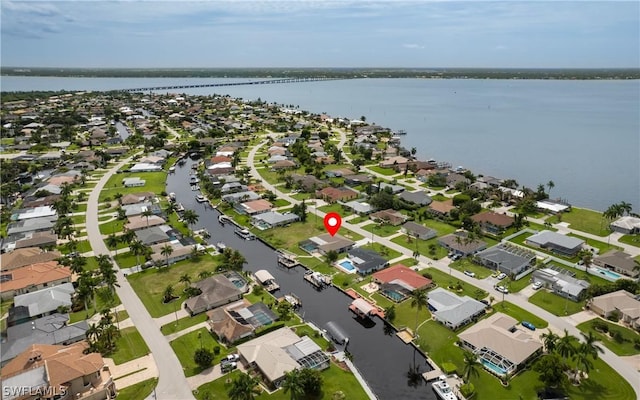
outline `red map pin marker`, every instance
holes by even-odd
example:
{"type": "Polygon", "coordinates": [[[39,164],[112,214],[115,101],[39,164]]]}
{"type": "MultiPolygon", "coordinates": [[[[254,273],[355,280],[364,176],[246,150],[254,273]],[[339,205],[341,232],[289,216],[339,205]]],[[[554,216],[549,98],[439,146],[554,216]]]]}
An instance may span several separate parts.
{"type": "Polygon", "coordinates": [[[342,220],[340,215],[334,212],[329,212],[331,213],[326,214],[324,218],[324,225],[326,229],[331,236],[334,236],[338,231],[340,229],[342,220]]]}

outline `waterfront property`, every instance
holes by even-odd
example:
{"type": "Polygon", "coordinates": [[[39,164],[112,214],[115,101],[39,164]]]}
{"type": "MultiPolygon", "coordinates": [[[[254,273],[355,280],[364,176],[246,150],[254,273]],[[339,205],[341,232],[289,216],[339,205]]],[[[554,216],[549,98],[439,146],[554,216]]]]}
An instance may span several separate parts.
{"type": "Polygon", "coordinates": [[[319,370],[329,368],[330,364],[329,358],[313,340],[306,336],[300,338],[289,327],[284,327],[241,344],[237,348],[242,361],[249,366],[254,367],[259,371],[267,384],[274,389],[279,387],[287,372],[297,369],[307,368],[319,370]]]}
{"type": "Polygon", "coordinates": [[[496,313],[490,317],[479,322],[459,334],[461,347],[465,348],[475,353],[484,367],[492,374],[502,376],[513,373],[524,366],[528,360],[532,359],[542,352],[542,343],[529,332],[518,327],[518,321],[510,316],[500,313],[496,313]]]}
{"type": "Polygon", "coordinates": [[[473,260],[477,263],[489,268],[511,276],[515,276],[534,266],[536,261],[535,253],[531,251],[506,243],[501,244],[479,252],[474,255],[473,260]]]}
{"type": "Polygon", "coordinates": [[[243,302],[224,307],[219,307],[211,311],[207,312],[209,328],[214,332],[223,343],[231,344],[242,339],[253,336],[257,328],[270,325],[278,319],[278,316],[262,302],[250,304],[245,299],[243,302]]]}
{"type": "Polygon", "coordinates": [[[581,250],[584,243],[584,240],[550,231],[544,230],[525,239],[527,244],[536,247],[547,249],[553,252],[566,257],[573,257],[581,250]]]}
{"type": "Polygon", "coordinates": [[[207,278],[192,285],[195,288],[201,291],[201,294],[187,299],[185,303],[185,309],[192,315],[207,311],[214,308],[242,299],[243,294],[247,292],[248,287],[245,281],[235,273],[229,273],[227,274],[218,274],[207,278]],[[229,278],[229,274],[234,275],[229,278]]]}
{"type": "Polygon", "coordinates": [[[339,253],[345,252],[353,248],[355,242],[338,234],[332,236],[327,233],[312,237],[299,243],[299,247],[303,250],[311,254],[316,253],[316,252],[324,255],[328,252],[333,250],[339,253]]]}
{"type": "Polygon", "coordinates": [[[640,233],[640,218],[631,216],[623,216],[618,219],[610,224],[610,228],[614,231],[619,232],[626,234],[635,234],[640,233]]]}
{"type": "Polygon", "coordinates": [[[632,294],[624,290],[614,292],[595,297],[587,302],[587,308],[604,318],[609,318],[612,314],[617,313],[623,322],[635,329],[640,331],[640,299],[632,294]]]}
{"type": "Polygon", "coordinates": [[[472,216],[471,219],[475,222],[479,224],[482,231],[489,234],[494,235],[500,235],[514,223],[514,218],[505,214],[499,214],[494,212],[488,211],[490,212],[483,212],[472,216]]]}
{"type": "MultiPolygon", "coordinates": [[[[384,268],[388,265],[387,260],[376,252],[372,250],[360,248],[353,248],[348,251],[348,258],[357,273],[361,275],[366,275],[384,268]]],[[[344,269],[344,265],[340,264],[344,269]]]]}
{"type": "Polygon", "coordinates": [[[372,276],[372,281],[380,286],[378,292],[396,302],[400,302],[407,298],[414,290],[425,289],[432,285],[432,281],[400,263],[395,265],[376,272],[372,276]]]}
{"type": "Polygon", "coordinates": [[[459,296],[449,291],[439,287],[428,293],[428,304],[434,319],[451,329],[455,330],[473,321],[485,312],[486,305],[468,296],[459,296]]]}
{"type": "Polygon", "coordinates": [[[637,263],[630,255],[618,250],[610,250],[610,251],[593,259],[593,264],[599,267],[601,267],[608,271],[613,271],[616,273],[625,275],[632,278],[636,278],[640,275],[640,271],[637,267],[637,263]]]}
{"type": "Polygon", "coordinates": [[[280,226],[285,226],[291,223],[299,221],[299,216],[293,213],[288,212],[286,213],[282,213],[275,211],[269,211],[256,215],[252,216],[251,220],[251,224],[261,230],[265,230],[280,226]]]}
{"type": "Polygon", "coordinates": [[[532,275],[532,281],[542,283],[543,287],[549,288],[551,290],[555,293],[576,302],[581,300],[586,290],[590,285],[588,282],[575,278],[575,273],[554,265],[549,265],[548,267],[541,269],[535,270],[532,275]]]}

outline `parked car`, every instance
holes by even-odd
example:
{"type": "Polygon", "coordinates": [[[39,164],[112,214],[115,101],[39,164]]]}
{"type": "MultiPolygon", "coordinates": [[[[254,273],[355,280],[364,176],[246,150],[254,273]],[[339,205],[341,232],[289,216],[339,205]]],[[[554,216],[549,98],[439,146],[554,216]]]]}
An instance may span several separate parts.
{"type": "Polygon", "coordinates": [[[497,277],[498,280],[502,280],[506,278],[508,276],[504,273],[500,273],[497,277]]]}
{"type": "Polygon", "coordinates": [[[535,281],[532,286],[533,289],[536,290],[540,289],[542,287],[542,283],[539,281],[535,281]]]}
{"type": "Polygon", "coordinates": [[[475,273],[471,271],[466,270],[465,269],[464,274],[471,277],[475,277],[475,273]]]}
{"type": "Polygon", "coordinates": [[[229,372],[237,368],[237,363],[235,362],[229,362],[221,364],[221,371],[224,373],[229,372]]]}
{"type": "Polygon", "coordinates": [[[523,321],[522,320],[521,325],[533,331],[537,330],[536,329],[536,327],[531,323],[527,321],[523,321]]]}
{"type": "Polygon", "coordinates": [[[233,354],[229,354],[226,356],[226,360],[233,362],[238,361],[240,357],[239,354],[235,353],[233,354]]]}
{"type": "Polygon", "coordinates": [[[508,289],[503,286],[498,286],[497,285],[496,290],[502,293],[509,294],[508,289]]]}

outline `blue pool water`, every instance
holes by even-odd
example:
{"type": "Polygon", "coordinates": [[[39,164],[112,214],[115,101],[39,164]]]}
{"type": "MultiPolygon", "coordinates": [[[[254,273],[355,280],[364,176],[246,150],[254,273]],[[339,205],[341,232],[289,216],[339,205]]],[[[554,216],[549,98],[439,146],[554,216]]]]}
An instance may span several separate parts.
{"type": "Polygon", "coordinates": [[[504,369],[484,359],[481,359],[482,364],[487,368],[491,370],[500,375],[506,375],[507,371],[504,369]]]}
{"type": "Polygon", "coordinates": [[[356,271],[355,270],[355,268],[351,261],[346,259],[342,261],[339,264],[341,267],[350,272],[356,271]]]}
{"type": "Polygon", "coordinates": [[[390,290],[386,290],[385,292],[384,290],[384,294],[395,301],[398,302],[402,301],[405,297],[404,295],[395,291],[390,290]]]}
{"type": "Polygon", "coordinates": [[[604,275],[612,279],[620,279],[621,277],[622,276],[618,274],[613,272],[606,269],[601,268],[597,267],[591,267],[595,270],[599,273],[599,274],[604,275]]]}

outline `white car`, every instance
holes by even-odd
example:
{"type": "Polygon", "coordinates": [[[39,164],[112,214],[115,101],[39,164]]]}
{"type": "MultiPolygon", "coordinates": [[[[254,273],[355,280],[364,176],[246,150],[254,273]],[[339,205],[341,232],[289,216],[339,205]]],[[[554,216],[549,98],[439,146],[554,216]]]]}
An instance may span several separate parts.
{"type": "Polygon", "coordinates": [[[537,281],[533,283],[532,288],[535,290],[537,290],[541,288],[542,287],[542,283],[539,281],[537,281]]]}
{"type": "Polygon", "coordinates": [[[475,273],[471,271],[465,270],[463,273],[468,276],[473,277],[475,277],[475,273]]]}
{"type": "Polygon", "coordinates": [[[226,356],[226,360],[233,362],[238,361],[240,357],[239,354],[229,354],[226,356]]]}
{"type": "Polygon", "coordinates": [[[506,288],[503,286],[498,286],[497,285],[496,290],[502,293],[507,294],[509,293],[507,288],[506,288]]]}
{"type": "Polygon", "coordinates": [[[505,279],[507,275],[504,273],[500,273],[497,277],[498,281],[499,280],[505,279]]]}

